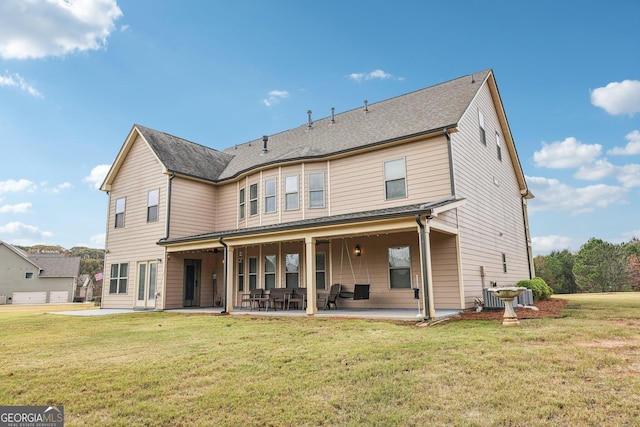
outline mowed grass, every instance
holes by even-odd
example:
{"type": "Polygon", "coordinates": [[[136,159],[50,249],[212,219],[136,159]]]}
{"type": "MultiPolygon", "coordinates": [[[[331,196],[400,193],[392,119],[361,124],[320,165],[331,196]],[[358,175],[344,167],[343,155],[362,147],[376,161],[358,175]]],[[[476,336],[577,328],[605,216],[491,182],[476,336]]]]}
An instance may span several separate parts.
{"type": "Polygon", "coordinates": [[[83,317],[50,314],[0,313],[0,405],[64,405],[66,425],[167,426],[196,425],[247,426],[427,426],[570,426],[597,426],[640,425],[640,293],[562,296],[570,301],[563,318],[523,320],[520,327],[505,328],[497,321],[449,321],[425,328],[406,322],[246,316],[219,316],[155,312],[83,317]]]}

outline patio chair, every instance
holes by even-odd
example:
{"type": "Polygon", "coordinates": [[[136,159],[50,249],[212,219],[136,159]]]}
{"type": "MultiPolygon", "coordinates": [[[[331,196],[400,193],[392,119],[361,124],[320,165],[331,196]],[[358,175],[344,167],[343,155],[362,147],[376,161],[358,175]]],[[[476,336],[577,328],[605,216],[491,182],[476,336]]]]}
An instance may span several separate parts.
{"type": "Polygon", "coordinates": [[[337,310],[337,300],[339,296],[340,292],[341,285],[339,284],[333,284],[330,289],[330,291],[328,295],[327,296],[326,306],[329,310],[330,309],[332,304],[337,310]]]}
{"type": "Polygon", "coordinates": [[[300,308],[305,309],[306,296],[307,288],[294,288],[287,301],[287,309],[290,309],[290,306],[292,303],[296,305],[296,308],[300,308]]]}
{"type": "Polygon", "coordinates": [[[250,310],[252,311],[254,307],[255,304],[259,311],[261,307],[264,307],[268,300],[268,297],[266,297],[265,298],[263,289],[256,289],[250,291],[250,310]]]}
{"type": "Polygon", "coordinates": [[[272,288],[269,292],[268,299],[266,307],[267,311],[271,307],[276,311],[278,304],[284,309],[286,308],[286,303],[292,291],[291,289],[283,288],[272,288]]]}

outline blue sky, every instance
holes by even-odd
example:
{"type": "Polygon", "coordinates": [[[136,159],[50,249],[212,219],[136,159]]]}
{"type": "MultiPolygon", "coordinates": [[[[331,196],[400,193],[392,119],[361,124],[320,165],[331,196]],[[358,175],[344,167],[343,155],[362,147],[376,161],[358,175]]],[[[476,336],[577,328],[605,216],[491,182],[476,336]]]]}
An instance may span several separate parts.
{"type": "Polygon", "coordinates": [[[488,68],[493,68],[526,177],[536,198],[530,202],[530,222],[535,254],[566,248],[575,251],[591,236],[618,243],[640,235],[640,61],[637,19],[640,14],[640,1],[485,1],[273,1],[53,0],[2,0],[0,8],[0,240],[23,245],[104,246],[107,196],[97,189],[134,122],[219,149],[305,124],[309,108],[316,119],[360,106],[365,99],[372,103],[488,68]]]}

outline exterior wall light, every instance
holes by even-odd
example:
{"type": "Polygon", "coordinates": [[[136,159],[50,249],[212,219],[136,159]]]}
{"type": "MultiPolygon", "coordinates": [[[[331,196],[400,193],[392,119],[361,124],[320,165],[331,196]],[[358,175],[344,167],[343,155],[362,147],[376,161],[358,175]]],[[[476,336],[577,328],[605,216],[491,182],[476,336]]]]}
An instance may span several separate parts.
{"type": "Polygon", "coordinates": [[[361,249],[359,245],[356,245],[355,248],[355,256],[361,256],[361,249]]]}

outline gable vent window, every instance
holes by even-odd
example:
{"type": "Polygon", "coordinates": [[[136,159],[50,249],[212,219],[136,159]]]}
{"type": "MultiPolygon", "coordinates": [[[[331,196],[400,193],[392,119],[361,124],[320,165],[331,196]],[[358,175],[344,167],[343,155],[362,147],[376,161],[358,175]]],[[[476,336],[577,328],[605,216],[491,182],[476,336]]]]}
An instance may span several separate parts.
{"type": "Polygon", "coordinates": [[[32,279],[34,277],[34,273],[32,272],[26,272],[25,277],[27,279],[32,279]]]}
{"type": "Polygon", "coordinates": [[[387,200],[392,199],[407,197],[406,184],[406,178],[405,159],[403,158],[384,162],[385,190],[385,197],[387,200]]]}
{"type": "Polygon", "coordinates": [[[119,228],[124,227],[125,211],[125,198],[121,198],[116,200],[115,211],[115,228],[119,228]]]}
{"type": "Polygon", "coordinates": [[[159,194],[159,190],[153,190],[148,192],[148,197],[147,218],[147,222],[152,222],[158,220],[158,214],[159,194]]]}
{"type": "Polygon", "coordinates": [[[265,180],[264,186],[265,208],[265,213],[271,213],[276,212],[276,179],[265,180]]]}
{"type": "Polygon", "coordinates": [[[479,122],[480,138],[481,142],[486,146],[486,134],[483,115],[481,111],[478,111],[479,117],[479,122]]]}
{"type": "Polygon", "coordinates": [[[501,140],[500,136],[496,131],[496,140],[497,156],[498,160],[502,161],[501,148],[501,140]]]}

